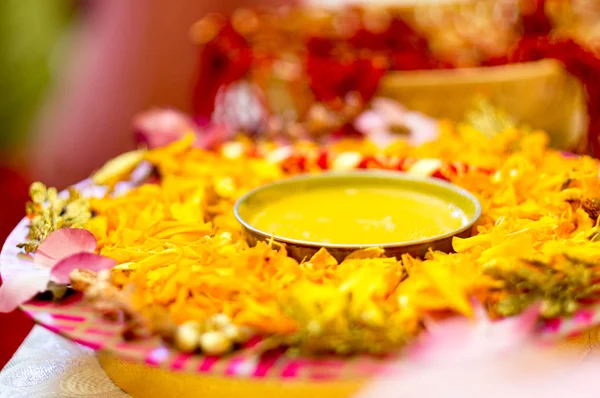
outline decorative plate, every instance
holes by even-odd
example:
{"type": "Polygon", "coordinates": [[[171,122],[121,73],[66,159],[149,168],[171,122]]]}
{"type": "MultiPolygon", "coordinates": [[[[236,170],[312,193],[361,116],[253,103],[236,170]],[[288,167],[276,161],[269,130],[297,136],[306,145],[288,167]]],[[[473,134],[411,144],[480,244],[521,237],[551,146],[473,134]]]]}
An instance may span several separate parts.
{"type": "MultiPolygon", "coordinates": [[[[247,343],[243,349],[225,357],[208,356],[184,354],[168,346],[158,338],[132,341],[122,338],[122,324],[105,320],[84,301],[81,294],[71,294],[59,301],[50,301],[40,296],[21,306],[22,310],[36,322],[55,333],[75,342],[127,361],[158,367],[168,371],[207,375],[250,378],[258,380],[307,381],[325,381],[354,380],[372,376],[384,367],[395,355],[382,358],[363,356],[349,358],[329,357],[311,358],[295,357],[286,353],[284,349],[278,349],[259,354],[251,349],[260,341],[255,339],[247,343]]],[[[572,318],[556,318],[540,322],[536,330],[540,338],[554,340],[575,335],[600,323],[600,307],[596,306],[579,310],[572,318]]],[[[15,246],[24,240],[27,234],[28,219],[24,218],[16,227],[7,239],[1,252],[0,263],[3,275],[7,277],[31,268],[34,263],[15,246]]],[[[87,180],[76,185],[87,196],[102,194],[102,189],[93,185],[87,180]]]]}

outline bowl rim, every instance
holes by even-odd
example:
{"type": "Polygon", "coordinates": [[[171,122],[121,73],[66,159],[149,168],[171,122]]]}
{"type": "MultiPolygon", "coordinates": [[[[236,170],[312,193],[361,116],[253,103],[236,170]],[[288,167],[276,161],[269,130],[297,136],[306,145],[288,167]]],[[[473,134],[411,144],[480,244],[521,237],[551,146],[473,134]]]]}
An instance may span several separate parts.
{"type": "Polygon", "coordinates": [[[385,249],[400,248],[431,243],[454,237],[472,228],[482,215],[482,206],[477,197],[467,190],[449,182],[437,178],[413,175],[397,171],[387,170],[351,170],[349,171],[326,171],[315,174],[305,173],[291,177],[280,179],[253,189],[247,192],[238,199],[234,206],[234,213],[235,217],[242,227],[266,240],[273,240],[284,244],[314,248],[349,249],[355,250],[375,247],[385,249]],[[314,179],[322,179],[346,177],[358,177],[362,178],[369,177],[386,177],[390,179],[427,183],[451,191],[469,200],[475,207],[475,214],[461,227],[443,234],[433,236],[425,239],[377,244],[347,244],[319,242],[288,238],[281,236],[267,233],[253,226],[240,215],[240,207],[252,196],[265,190],[281,186],[314,179]]]}

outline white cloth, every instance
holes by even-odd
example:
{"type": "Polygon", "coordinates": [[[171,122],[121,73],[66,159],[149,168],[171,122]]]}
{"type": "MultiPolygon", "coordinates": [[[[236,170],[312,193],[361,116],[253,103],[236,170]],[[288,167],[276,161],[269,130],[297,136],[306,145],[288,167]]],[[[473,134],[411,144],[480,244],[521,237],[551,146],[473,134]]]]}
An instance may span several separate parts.
{"type": "Polygon", "coordinates": [[[18,350],[0,373],[0,398],[44,398],[57,397],[126,398],[130,396],[118,388],[102,370],[92,350],[78,345],[50,332],[39,326],[35,326],[18,350]]]}

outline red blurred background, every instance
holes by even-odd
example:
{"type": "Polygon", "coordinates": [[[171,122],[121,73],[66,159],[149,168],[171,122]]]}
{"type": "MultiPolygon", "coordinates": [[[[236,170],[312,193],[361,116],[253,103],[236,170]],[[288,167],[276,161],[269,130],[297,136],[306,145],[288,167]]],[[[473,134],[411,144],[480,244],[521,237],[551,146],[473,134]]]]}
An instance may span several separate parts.
{"type": "MultiPolygon", "coordinates": [[[[29,179],[23,155],[33,118],[52,80],[53,68],[52,61],[60,46],[61,41],[74,19],[76,8],[71,1],[59,0],[55,2],[26,1],[10,1],[0,2],[0,88],[4,94],[0,100],[0,245],[24,214],[24,206],[28,196],[29,179]]],[[[34,324],[22,313],[16,311],[9,314],[0,314],[0,369],[7,362],[34,324]]]]}

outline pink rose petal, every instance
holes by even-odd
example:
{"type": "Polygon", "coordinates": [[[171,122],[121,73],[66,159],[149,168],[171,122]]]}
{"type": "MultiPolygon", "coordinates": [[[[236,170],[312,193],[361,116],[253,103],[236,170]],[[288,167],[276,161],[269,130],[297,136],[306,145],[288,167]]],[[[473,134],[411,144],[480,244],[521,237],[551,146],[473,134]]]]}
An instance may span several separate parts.
{"type": "Polygon", "coordinates": [[[354,127],[360,132],[366,136],[366,138],[376,145],[382,148],[386,147],[396,140],[398,136],[391,131],[387,122],[380,115],[373,111],[365,111],[356,118],[354,122],[354,127]]]}
{"type": "Polygon", "coordinates": [[[199,128],[198,138],[194,146],[199,148],[208,149],[216,147],[222,144],[233,137],[234,132],[227,124],[223,124],[212,123],[207,125],[203,128],[199,128]]]}
{"type": "Polygon", "coordinates": [[[405,126],[411,131],[411,135],[409,142],[411,145],[418,146],[425,144],[425,143],[434,141],[438,138],[440,133],[438,121],[437,121],[417,112],[408,112],[405,117],[405,126]]]}
{"type": "Polygon", "coordinates": [[[393,398],[399,396],[427,398],[440,397],[473,397],[502,398],[506,397],[521,398],[536,396],[559,398],[564,396],[597,397],[600,381],[595,375],[600,364],[600,358],[596,357],[584,361],[577,355],[568,351],[560,351],[537,344],[531,337],[539,314],[539,308],[533,307],[520,316],[500,321],[493,322],[485,317],[483,309],[478,306],[475,321],[458,318],[436,324],[428,324],[428,335],[422,339],[417,347],[409,351],[409,355],[388,368],[373,382],[356,396],[361,397],[393,398]]]}
{"type": "Polygon", "coordinates": [[[135,138],[138,143],[144,145],[150,149],[160,147],[166,146],[182,138],[191,131],[196,133],[196,128],[194,122],[186,115],[180,112],[169,109],[155,109],[143,113],[137,116],[134,121],[134,128],[135,138]]]}
{"type": "Polygon", "coordinates": [[[449,397],[474,398],[478,397],[495,398],[525,398],[534,397],[553,398],[576,397],[597,397],[600,390],[600,380],[597,376],[600,365],[600,359],[596,356],[591,356],[584,361],[568,353],[540,347],[531,342],[527,342],[505,352],[490,354],[482,358],[463,360],[460,364],[448,362],[429,365],[414,364],[407,361],[400,362],[389,368],[385,375],[370,382],[365,389],[354,396],[362,398],[384,398],[411,397],[428,398],[449,397]]]}
{"type": "Polygon", "coordinates": [[[70,273],[76,269],[84,269],[96,272],[107,269],[111,269],[117,265],[117,262],[113,259],[93,253],[85,252],[81,252],[72,255],[61,260],[52,268],[51,275],[53,280],[58,283],[68,284],[70,280],[69,277],[70,273]]]}
{"type": "Polygon", "coordinates": [[[456,317],[437,324],[426,324],[427,332],[423,335],[415,346],[408,350],[409,357],[420,362],[450,362],[476,358],[510,349],[526,341],[531,337],[538,319],[539,311],[537,307],[530,308],[521,315],[498,321],[490,321],[481,307],[476,306],[476,320],[471,320],[461,317],[456,317]]]}
{"type": "Polygon", "coordinates": [[[407,111],[401,104],[391,99],[387,98],[377,98],[372,101],[372,109],[389,125],[396,125],[401,126],[405,124],[405,116],[407,111]]]}
{"type": "Polygon", "coordinates": [[[388,130],[389,126],[386,120],[380,115],[372,110],[369,110],[362,113],[355,119],[354,123],[354,127],[360,132],[366,135],[373,131],[388,130]]]}
{"type": "Polygon", "coordinates": [[[36,269],[32,267],[23,270],[18,273],[12,274],[10,278],[4,279],[0,289],[0,313],[4,313],[13,311],[20,305],[30,300],[37,294],[46,290],[49,279],[49,269],[36,269]]]}
{"type": "Polygon", "coordinates": [[[58,283],[69,283],[69,273],[77,268],[98,271],[116,266],[116,261],[93,253],[96,247],[96,240],[91,232],[81,229],[64,228],[53,232],[42,242],[34,256],[34,263],[27,266],[12,267],[9,265],[3,266],[3,283],[0,287],[0,312],[9,312],[31,299],[37,294],[45,291],[51,276],[58,283]]]}
{"type": "Polygon", "coordinates": [[[34,256],[34,264],[39,267],[51,268],[61,260],[71,255],[82,252],[94,252],[97,244],[95,237],[90,231],[84,229],[72,228],[61,228],[51,233],[39,246],[34,256]]]}

